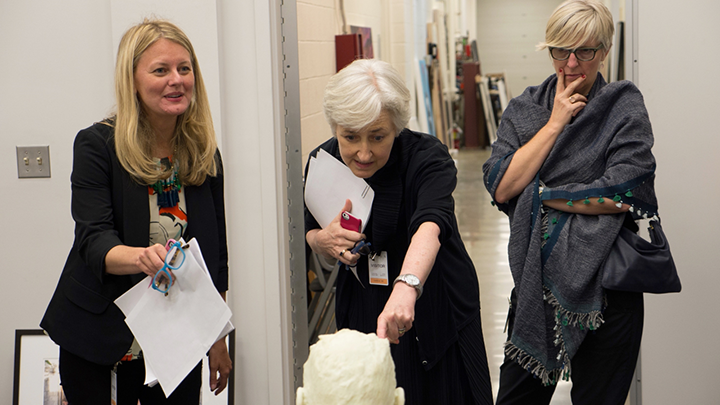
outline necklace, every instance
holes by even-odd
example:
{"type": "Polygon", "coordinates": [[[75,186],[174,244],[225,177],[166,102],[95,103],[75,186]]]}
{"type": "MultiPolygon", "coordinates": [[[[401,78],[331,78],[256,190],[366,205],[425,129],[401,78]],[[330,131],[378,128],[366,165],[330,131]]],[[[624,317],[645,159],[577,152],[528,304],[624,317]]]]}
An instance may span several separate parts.
{"type": "Polygon", "coordinates": [[[179,201],[179,192],[182,186],[180,182],[176,165],[172,164],[170,158],[162,158],[160,161],[160,165],[163,169],[168,170],[172,169],[172,173],[167,179],[159,180],[154,184],[149,187],[154,191],[157,196],[157,206],[167,208],[176,206],[179,201]]]}

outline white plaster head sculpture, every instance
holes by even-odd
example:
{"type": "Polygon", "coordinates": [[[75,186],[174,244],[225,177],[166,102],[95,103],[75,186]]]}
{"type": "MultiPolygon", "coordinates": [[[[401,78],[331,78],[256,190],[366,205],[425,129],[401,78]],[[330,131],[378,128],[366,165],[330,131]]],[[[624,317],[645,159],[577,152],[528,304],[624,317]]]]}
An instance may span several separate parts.
{"type": "Polygon", "coordinates": [[[297,388],[296,405],[404,405],[405,399],[403,388],[396,387],[395,368],[390,352],[389,340],[379,338],[374,334],[367,334],[347,329],[343,329],[332,335],[322,335],[317,343],[311,346],[309,356],[304,366],[304,387],[297,388]]]}

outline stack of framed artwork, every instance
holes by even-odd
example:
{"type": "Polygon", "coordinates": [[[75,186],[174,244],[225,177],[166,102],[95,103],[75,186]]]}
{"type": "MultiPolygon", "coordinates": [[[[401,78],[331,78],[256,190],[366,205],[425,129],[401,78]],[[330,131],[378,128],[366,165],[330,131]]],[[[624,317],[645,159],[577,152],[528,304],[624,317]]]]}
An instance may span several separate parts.
{"type": "Polygon", "coordinates": [[[452,87],[449,78],[447,35],[444,14],[439,10],[433,10],[433,22],[427,24],[426,48],[428,52],[427,56],[421,59],[416,59],[414,71],[415,80],[415,89],[417,101],[417,114],[419,130],[437,137],[450,149],[454,147],[450,134],[452,133],[451,104],[456,91],[454,82],[452,87]]]}

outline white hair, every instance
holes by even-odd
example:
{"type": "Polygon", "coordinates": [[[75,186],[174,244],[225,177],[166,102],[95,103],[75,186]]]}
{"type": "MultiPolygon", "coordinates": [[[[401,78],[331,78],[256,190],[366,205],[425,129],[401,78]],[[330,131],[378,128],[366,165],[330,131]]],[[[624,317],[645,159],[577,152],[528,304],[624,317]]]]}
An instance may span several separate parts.
{"type": "Polygon", "coordinates": [[[398,72],[388,63],[380,60],[372,59],[358,59],[331,77],[325,89],[323,104],[326,119],[335,135],[337,125],[352,130],[359,130],[377,120],[382,111],[387,111],[392,119],[396,135],[406,127],[410,117],[409,105],[410,93],[398,72]]]}

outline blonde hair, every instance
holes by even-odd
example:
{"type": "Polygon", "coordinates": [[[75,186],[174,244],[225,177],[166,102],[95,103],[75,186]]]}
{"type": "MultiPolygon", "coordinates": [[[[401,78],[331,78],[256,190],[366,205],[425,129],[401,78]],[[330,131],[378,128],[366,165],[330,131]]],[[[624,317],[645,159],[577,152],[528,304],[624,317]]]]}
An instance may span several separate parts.
{"type": "Polygon", "coordinates": [[[599,41],[606,53],[611,48],[614,32],[614,27],[612,15],[605,5],[595,0],[568,0],[557,7],[548,21],[546,29],[545,42],[539,43],[536,49],[540,50],[552,47],[573,49],[593,41],[599,41]]]}
{"type": "Polygon", "coordinates": [[[150,185],[161,179],[167,178],[172,172],[160,170],[153,159],[152,150],[154,135],[147,117],[141,106],[135,86],[134,73],[140,58],[147,49],[159,39],[164,38],[182,46],[189,52],[195,82],[193,94],[188,109],[178,117],[173,138],[174,145],[173,162],[177,164],[180,181],[184,185],[201,185],[208,175],[213,176],[217,175],[218,165],[215,159],[217,145],[207,95],[196,55],[189,39],[178,27],[167,21],[146,19],[141,23],[132,27],[123,35],[118,48],[115,76],[116,114],[108,120],[115,129],[114,138],[117,156],[122,166],[138,183],[150,185]]]}
{"type": "Polygon", "coordinates": [[[335,135],[337,125],[352,130],[358,130],[376,121],[383,111],[387,111],[390,115],[396,135],[406,127],[410,117],[409,107],[410,93],[399,74],[391,65],[384,61],[373,59],[360,59],[353,62],[331,77],[325,89],[323,104],[325,117],[335,135]]]}

